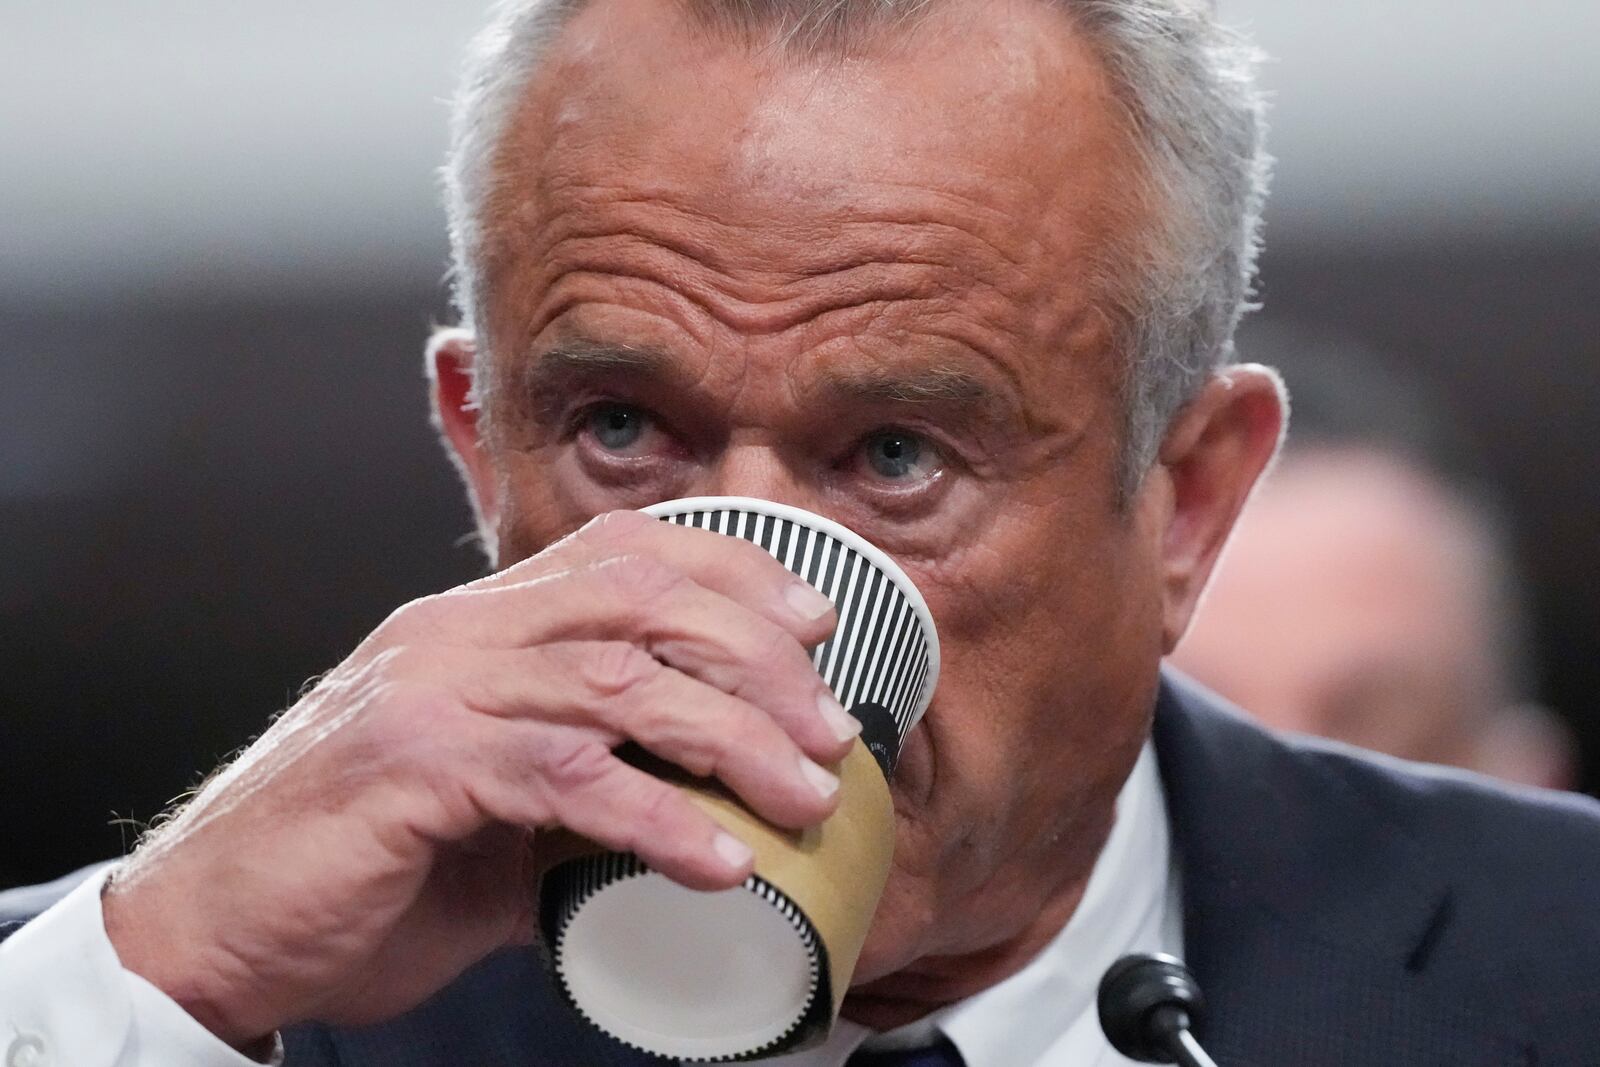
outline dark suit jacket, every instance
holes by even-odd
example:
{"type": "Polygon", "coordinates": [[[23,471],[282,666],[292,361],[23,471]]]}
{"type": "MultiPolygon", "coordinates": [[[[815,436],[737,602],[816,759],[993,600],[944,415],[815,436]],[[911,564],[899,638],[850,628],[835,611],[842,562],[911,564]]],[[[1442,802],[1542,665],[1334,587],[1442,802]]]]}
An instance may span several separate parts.
{"type": "MultiPolygon", "coordinates": [[[[1211,1004],[1202,1037],[1221,1067],[1308,1065],[1427,1067],[1600,1065],[1600,804],[1585,797],[1531,791],[1515,794],[1455,773],[1434,773],[1319,743],[1293,743],[1274,738],[1187,682],[1168,677],[1155,710],[1154,736],[1181,866],[1187,958],[1211,1004]]],[[[289,1067],[617,1067],[655,1063],[592,1033],[559,1005],[535,955],[509,950],[485,960],[426,1004],[391,1023],[356,1031],[304,1025],[285,1034],[289,1067]]],[[[0,894],[0,909],[35,911],[67,887],[55,882],[49,889],[0,894]]],[[[1018,1025],[1056,1025],[1045,1017],[1018,1025]]]]}

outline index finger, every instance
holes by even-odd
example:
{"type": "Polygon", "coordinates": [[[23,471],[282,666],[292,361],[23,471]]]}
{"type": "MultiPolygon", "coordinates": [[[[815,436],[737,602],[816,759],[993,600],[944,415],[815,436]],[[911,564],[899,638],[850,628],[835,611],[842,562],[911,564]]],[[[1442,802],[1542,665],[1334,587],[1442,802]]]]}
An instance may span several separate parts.
{"type": "Polygon", "coordinates": [[[580,529],[530,557],[485,578],[466,584],[463,589],[488,589],[517,584],[621,555],[644,555],[676,569],[700,585],[728,597],[788,631],[808,647],[821,643],[832,633],[837,621],[833,602],[759,546],[731,535],[668,523],[636,511],[613,511],[597,516],[580,529]]]}

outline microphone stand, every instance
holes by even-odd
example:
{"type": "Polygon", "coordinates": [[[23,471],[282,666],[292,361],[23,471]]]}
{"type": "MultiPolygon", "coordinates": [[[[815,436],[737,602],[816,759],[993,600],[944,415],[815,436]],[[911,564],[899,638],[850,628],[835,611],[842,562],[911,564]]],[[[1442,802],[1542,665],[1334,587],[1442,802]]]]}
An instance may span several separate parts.
{"type": "Polygon", "coordinates": [[[1191,1031],[1191,1019],[1183,1009],[1170,1005],[1163,1005],[1155,1010],[1149,1024],[1153,1032],[1162,1035],[1162,1048],[1172,1057],[1166,1061],[1184,1067],[1217,1067],[1216,1063],[1202,1047],[1191,1031]]]}
{"type": "Polygon", "coordinates": [[[1176,1064],[1180,1067],[1218,1067],[1191,1032],[1199,1026],[1205,1004],[1196,981],[1180,960],[1164,954],[1141,954],[1122,957],[1107,970],[1099,986],[1097,1004],[1102,1029],[1114,1047],[1125,1056],[1144,1063],[1176,1064]]]}

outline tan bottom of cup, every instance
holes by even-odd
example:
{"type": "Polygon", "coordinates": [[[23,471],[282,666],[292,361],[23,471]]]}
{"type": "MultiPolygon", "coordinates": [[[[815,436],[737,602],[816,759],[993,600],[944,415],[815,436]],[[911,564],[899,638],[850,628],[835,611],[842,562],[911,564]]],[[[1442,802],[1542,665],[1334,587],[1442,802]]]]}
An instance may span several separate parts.
{"type": "Polygon", "coordinates": [[[755,875],[743,886],[718,893],[695,892],[674,884],[629,855],[610,853],[562,831],[541,836],[540,851],[553,860],[542,885],[541,916],[556,973],[564,993],[587,1019],[621,1041],[657,1055],[696,1060],[728,1060],[792,1050],[825,1036],[836,1016],[887,878],[894,840],[893,807],[882,771],[859,740],[840,767],[841,798],[838,810],[820,826],[800,833],[778,829],[753,816],[729,795],[702,783],[684,784],[693,801],[755,851],[755,875]]]}

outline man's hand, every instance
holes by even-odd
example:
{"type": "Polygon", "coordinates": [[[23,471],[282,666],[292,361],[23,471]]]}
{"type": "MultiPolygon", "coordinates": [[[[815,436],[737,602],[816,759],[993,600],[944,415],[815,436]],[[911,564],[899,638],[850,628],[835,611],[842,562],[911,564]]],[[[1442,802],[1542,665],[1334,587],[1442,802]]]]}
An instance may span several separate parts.
{"type": "Polygon", "coordinates": [[[560,824],[612,848],[634,851],[653,867],[693,888],[737,886],[750,872],[750,853],[672,786],[622,761],[612,750],[629,740],[695,774],[717,777],[767,820],[792,828],[814,824],[833,811],[837,781],[814,761],[835,762],[847,752],[856,728],[815,672],[804,648],[825,639],[836,621],[830,603],[759,548],[737,539],[618,511],[500,574],[406,605],[390,617],[126,863],[104,895],[106,928],[125,966],[164,990],[224,1040],[241,1047],[283,1026],[309,1018],[350,1025],[386,1019],[415,1005],[493,949],[533,937],[530,828],[560,824]]]}

